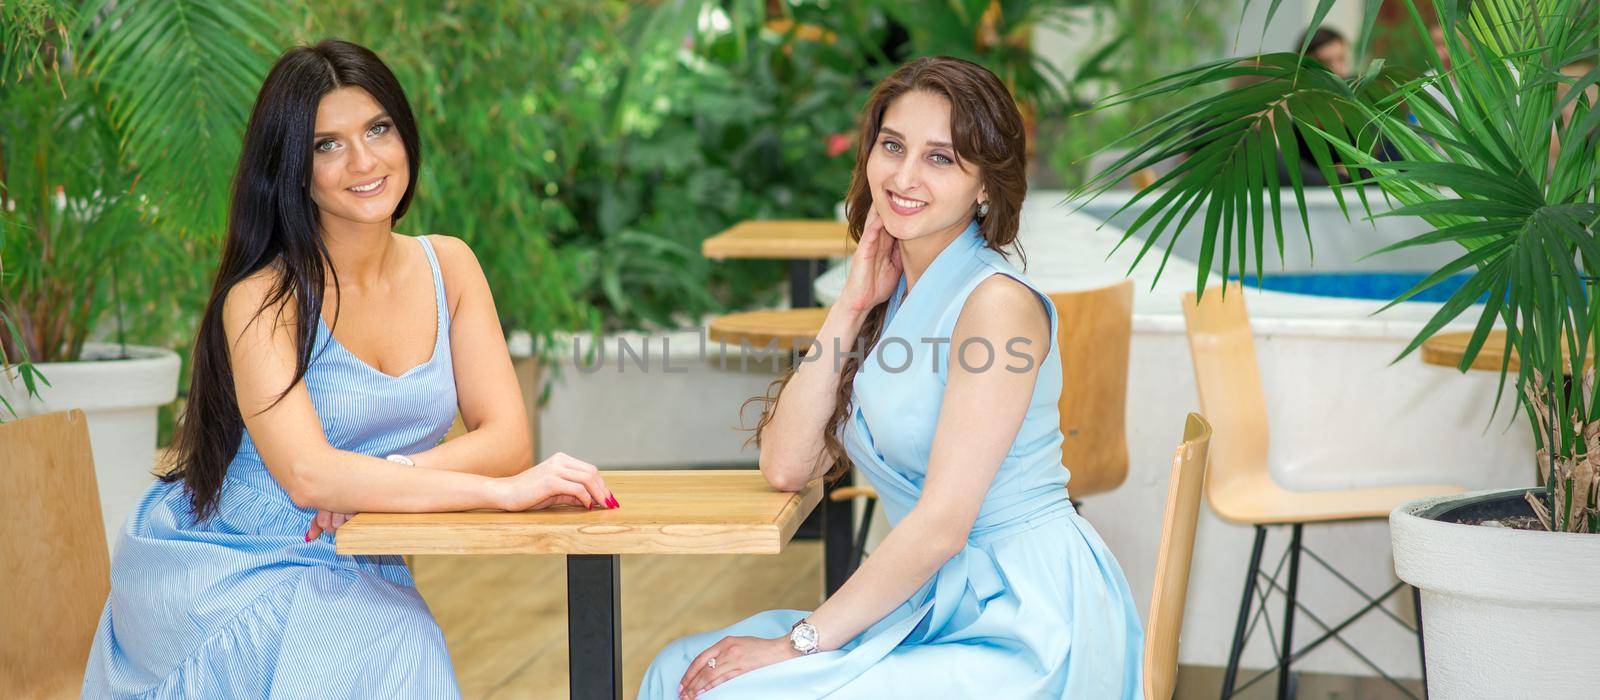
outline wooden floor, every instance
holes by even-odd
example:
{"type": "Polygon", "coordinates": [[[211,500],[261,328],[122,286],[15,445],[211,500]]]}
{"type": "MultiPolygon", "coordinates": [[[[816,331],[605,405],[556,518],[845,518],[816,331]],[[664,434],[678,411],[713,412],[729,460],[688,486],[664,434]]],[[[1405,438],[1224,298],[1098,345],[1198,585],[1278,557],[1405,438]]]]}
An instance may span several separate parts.
{"type": "MultiPolygon", "coordinates": [[[[533,699],[568,698],[565,568],[561,556],[421,556],[412,563],[419,588],[444,632],[464,698],[533,699]]],[[[622,556],[621,563],[622,639],[625,696],[632,698],[653,655],[668,642],[683,635],[723,627],[759,611],[776,608],[814,609],[821,594],[821,542],[800,540],[774,556],[732,555],[709,556],[667,555],[622,556]]]]}

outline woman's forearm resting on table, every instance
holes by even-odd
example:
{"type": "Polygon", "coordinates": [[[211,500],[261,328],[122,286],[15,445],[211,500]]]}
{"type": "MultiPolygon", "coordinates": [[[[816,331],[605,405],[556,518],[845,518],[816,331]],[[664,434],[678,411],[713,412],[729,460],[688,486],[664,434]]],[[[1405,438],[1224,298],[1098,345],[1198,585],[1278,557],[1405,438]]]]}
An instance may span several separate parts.
{"type": "Polygon", "coordinates": [[[533,465],[535,460],[530,430],[525,420],[488,422],[471,429],[466,433],[422,452],[408,456],[414,461],[417,467],[468,473],[491,477],[512,476],[533,465]]]}
{"type": "Polygon", "coordinates": [[[841,362],[836,362],[831,347],[851,348],[855,342],[862,322],[861,316],[836,305],[828,313],[816,339],[817,345],[819,356],[801,362],[781,393],[771,419],[761,432],[760,469],[772,487],[785,491],[798,491],[826,471],[829,461],[825,457],[824,431],[834,412],[841,375],[841,362]]]}
{"type": "Polygon", "coordinates": [[[501,507],[500,491],[494,478],[475,474],[436,469],[421,469],[391,462],[384,459],[326,447],[307,451],[289,458],[283,468],[273,470],[292,500],[300,507],[343,513],[378,512],[442,512],[501,507]]]}

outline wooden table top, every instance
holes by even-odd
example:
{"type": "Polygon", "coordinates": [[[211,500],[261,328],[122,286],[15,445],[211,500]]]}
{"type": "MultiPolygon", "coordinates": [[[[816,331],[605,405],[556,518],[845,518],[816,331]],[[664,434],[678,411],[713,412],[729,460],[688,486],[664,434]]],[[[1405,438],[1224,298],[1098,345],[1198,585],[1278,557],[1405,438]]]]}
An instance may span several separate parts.
{"type": "MultiPolygon", "coordinates": [[[[1459,366],[1472,335],[1470,331],[1438,333],[1426,340],[1420,348],[1423,361],[1432,364],[1454,367],[1459,366]]],[[[1491,330],[1469,368],[1499,372],[1501,368],[1505,347],[1506,338],[1504,330],[1491,330]]],[[[1521,361],[1513,348],[1509,361],[1506,365],[1507,372],[1514,373],[1519,371],[1521,361]]],[[[1593,356],[1592,351],[1586,365],[1593,366],[1593,356]]],[[[1563,347],[1563,362],[1566,362],[1566,351],[1563,347]]]]}
{"type": "Polygon", "coordinates": [[[846,223],[841,221],[815,220],[747,220],[702,241],[702,254],[708,258],[718,260],[730,258],[763,259],[817,259],[848,256],[855,248],[855,243],[850,239],[846,223]]]}
{"type": "Polygon", "coordinates": [[[779,554],[801,522],[822,499],[821,479],[796,494],[773,490],[756,469],[731,470],[652,470],[603,472],[604,479],[622,504],[620,509],[586,510],[569,507],[514,513],[492,511],[405,514],[361,513],[338,529],[335,539],[339,554],[779,554]]]}
{"type": "Polygon", "coordinates": [[[735,345],[746,343],[759,350],[775,340],[777,348],[785,350],[808,347],[819,331],[826,317],[828,308],[762,310],[730,314],[715,318],[709,324],[708,339],[735,345]]]}

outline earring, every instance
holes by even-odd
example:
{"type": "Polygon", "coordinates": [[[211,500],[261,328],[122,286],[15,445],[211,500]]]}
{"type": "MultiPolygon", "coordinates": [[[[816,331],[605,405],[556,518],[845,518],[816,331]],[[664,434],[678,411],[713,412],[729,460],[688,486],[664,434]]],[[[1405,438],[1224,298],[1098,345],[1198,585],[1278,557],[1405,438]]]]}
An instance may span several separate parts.
{"type": "Polygon", "coordinates": [[[986,217],[989,211],[989,204],[986,200],[978,204],[977,213],[977,217],[981,219],[986,217]]]}

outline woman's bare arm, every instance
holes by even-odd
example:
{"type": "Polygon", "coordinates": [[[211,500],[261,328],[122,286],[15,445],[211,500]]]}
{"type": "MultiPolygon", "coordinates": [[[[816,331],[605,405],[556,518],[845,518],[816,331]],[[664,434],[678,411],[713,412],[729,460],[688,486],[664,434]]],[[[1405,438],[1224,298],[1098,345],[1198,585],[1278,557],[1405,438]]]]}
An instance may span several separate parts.
{"type": "Polygon", "coordinates": [[[467,433],[410,457],[420,467],[492,476],[509,476],[529,467],[534,461],[530,423],[490,289],[478,260],[465,243],[453,237],[435,235],[428,237],[434,246],[451,304],[450,345],[458,405],[467,433]]]}

